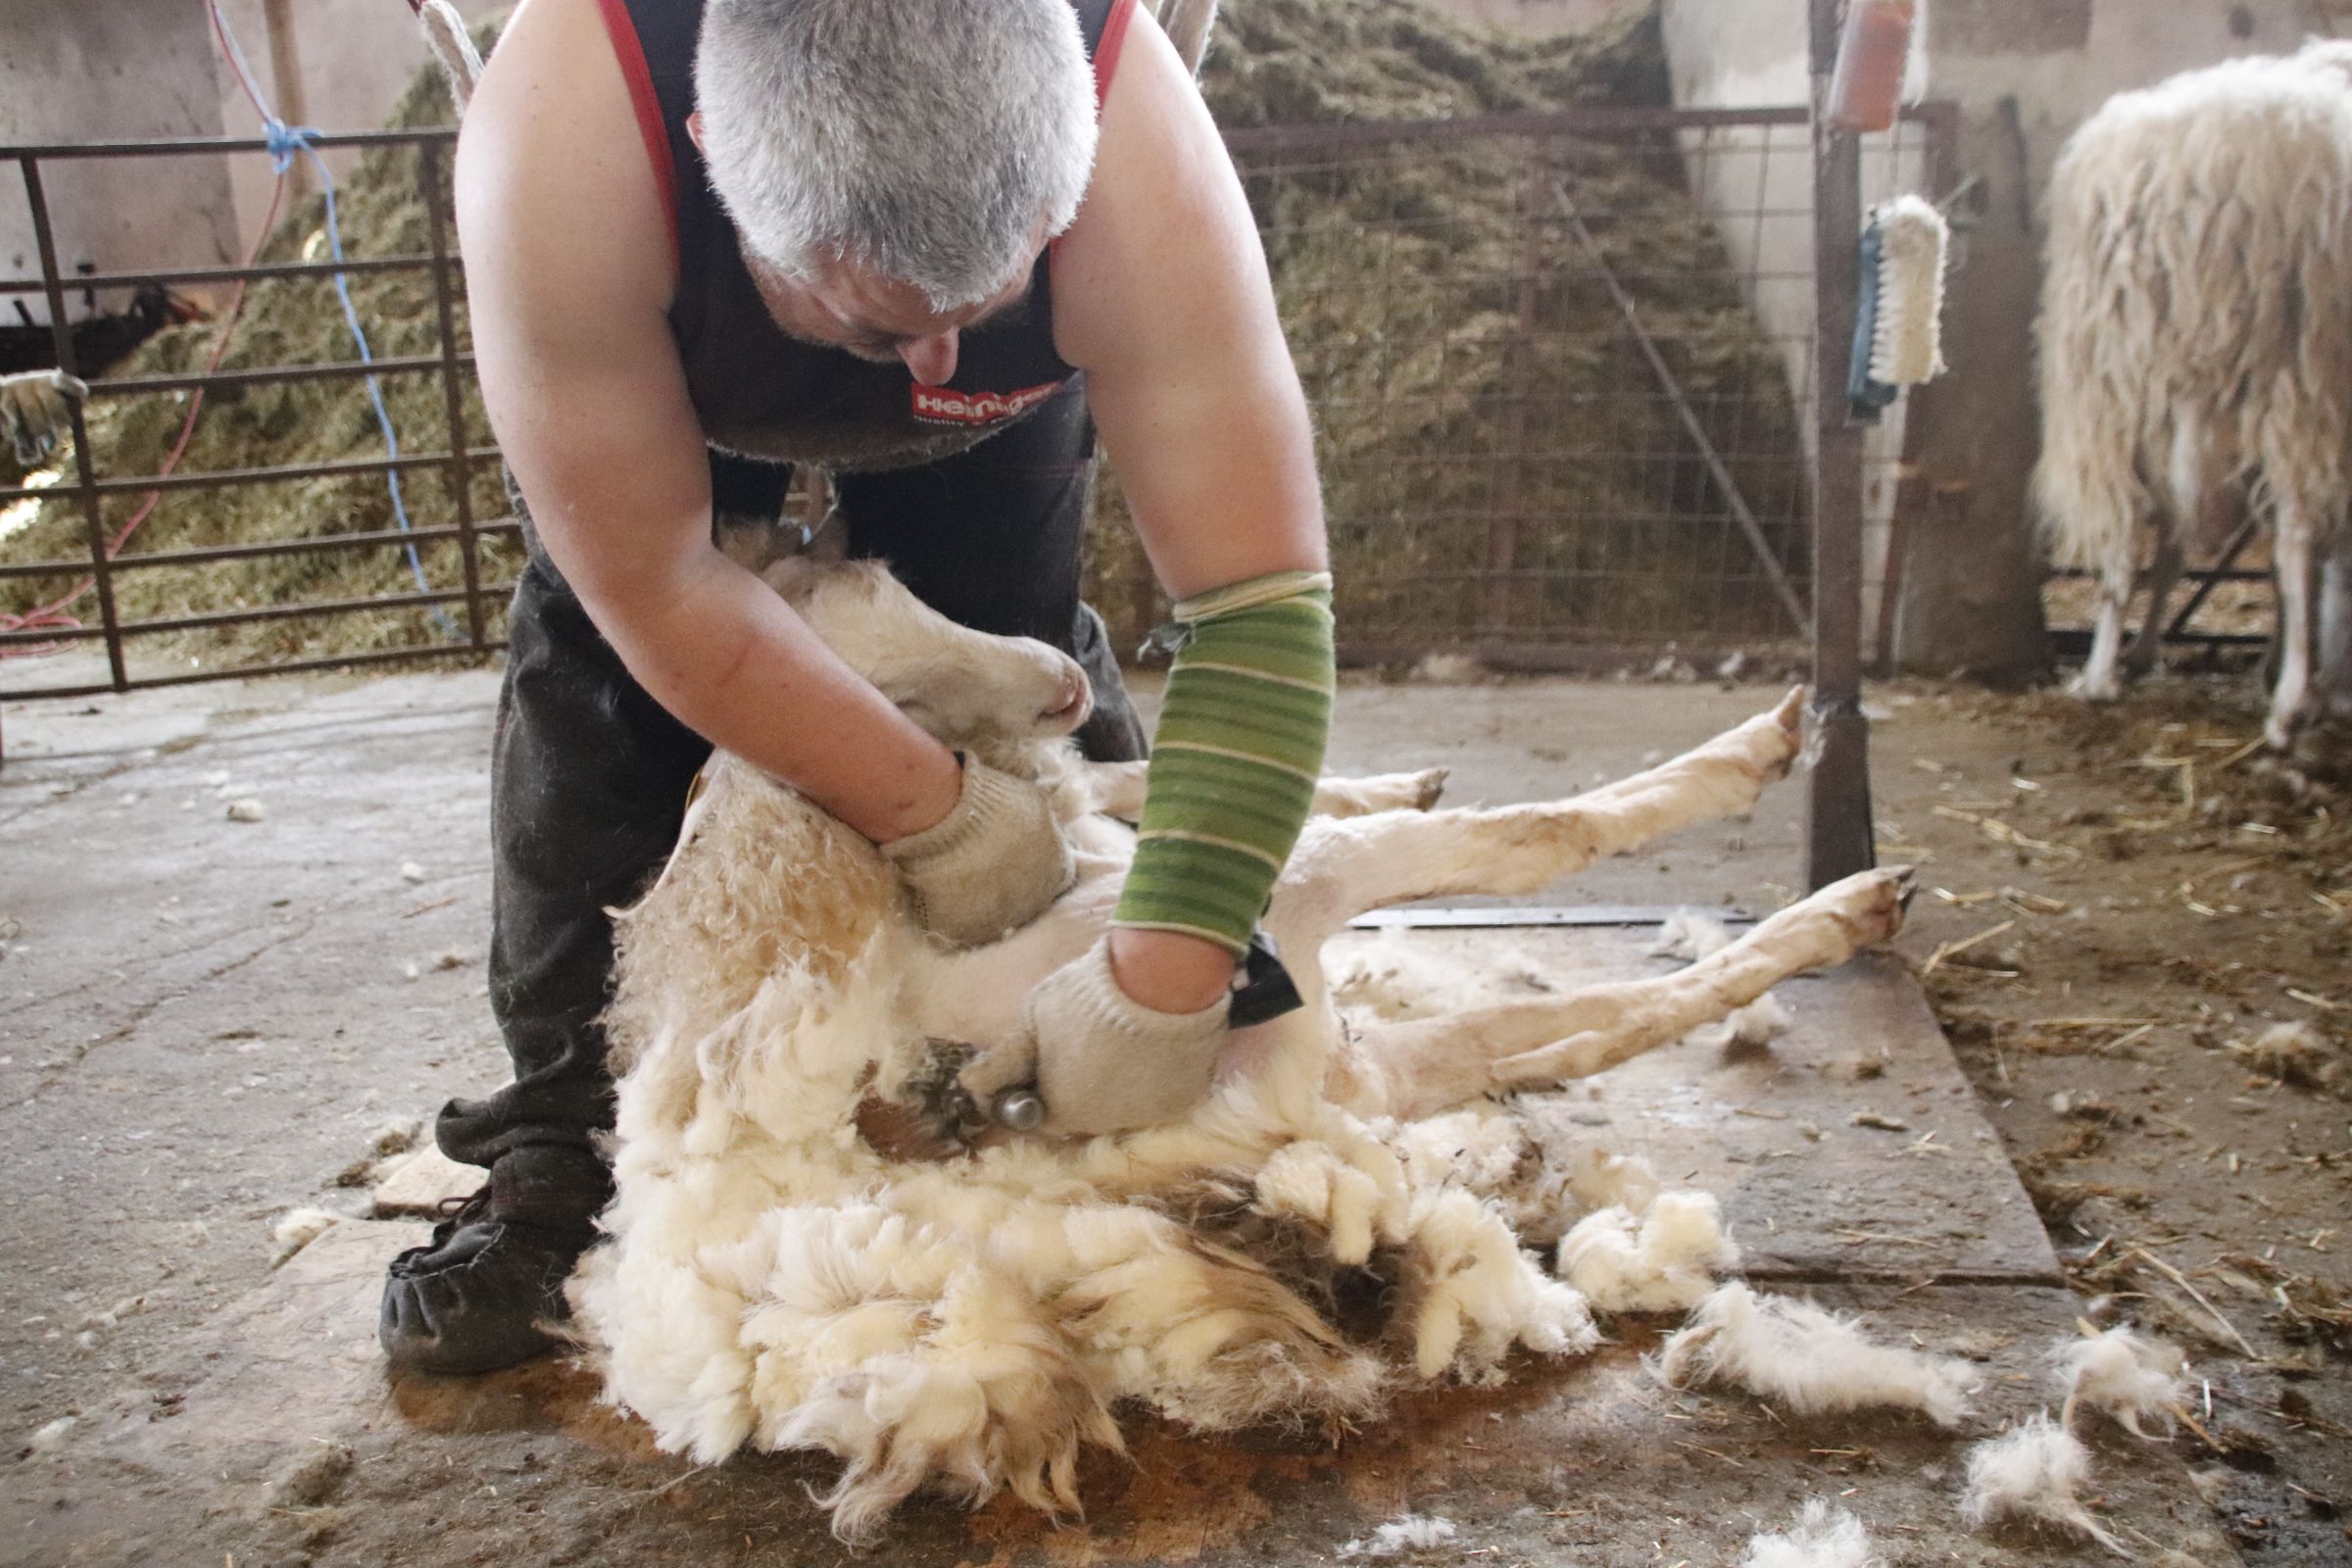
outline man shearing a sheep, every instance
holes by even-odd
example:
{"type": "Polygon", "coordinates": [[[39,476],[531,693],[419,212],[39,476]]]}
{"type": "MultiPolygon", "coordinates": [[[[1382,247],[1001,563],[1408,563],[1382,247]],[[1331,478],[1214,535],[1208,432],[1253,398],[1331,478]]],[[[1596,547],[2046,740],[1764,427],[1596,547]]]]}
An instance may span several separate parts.
{"type": "Polygon", "coordinates": [[[1075,656],[1094,685],[1080,743],[1100,760],[1141,755],[1143,739],[1098,619],[1078,602],[1078,552],[1098,428],[1179,624],[1137,856],[1107,939],[1030,995],[1018,1033],[968,1070],[976,1097],[1034,1082],[1059,1134],[1123,1130],[1184,1115],[1210,1086],[1239,956],[1304,818],[1328,729],[1333,646],[1321,512],[1307,416],[1241,185],[1178,52],[1132,0],[528,0],[511,23],[467,108],[456,184],[481,386],[525,521],[530,560],[518,585],[494,749],[492,1001],[514,1060],[514,1084],[441,1112],[442,1150],[491,1172],[488,1186],[389,1268],[380,1337],[395,1366],[479,1372],[537,1352],[612,1182],[596,1141],[612,1114],[604,1034],[613,906],[635,898],[676,841],[691,779],[716,745],[786,782],[880,847],[936,941],[982,943],[1031,919],[1070,883],[1071,864],[1038,789],[949,752],[836,658],[716,537],[776,516],[794,464],[833,475],[850,553],[883,559],[923,600],[975,628],[1036,637],[1075,656]]]}

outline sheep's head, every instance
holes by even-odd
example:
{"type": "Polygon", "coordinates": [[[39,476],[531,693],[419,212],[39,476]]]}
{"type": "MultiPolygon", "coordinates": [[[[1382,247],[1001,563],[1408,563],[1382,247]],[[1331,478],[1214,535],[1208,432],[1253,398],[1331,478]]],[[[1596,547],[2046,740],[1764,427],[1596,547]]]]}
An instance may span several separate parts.
{"type": "Polygon", "coordinates": [[[820,563],[797,556],[775,563],[762,575],[837,655],[941,743],[960,749],[1065,737],[1090,715],[1094,696],[1076,661],[1035,639],[990,635],[959,625],[923,604],[877,563],[820,563]]]}

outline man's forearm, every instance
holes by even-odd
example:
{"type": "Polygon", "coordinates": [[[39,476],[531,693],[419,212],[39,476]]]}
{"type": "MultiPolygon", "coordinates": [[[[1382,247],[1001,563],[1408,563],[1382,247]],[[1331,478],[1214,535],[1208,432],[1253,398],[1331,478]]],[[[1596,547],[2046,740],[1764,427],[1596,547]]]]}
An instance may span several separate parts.
{"type": "Polygon", "coordinates": [[[829,651],[793,610],[749,571],[710,549],[665,579],[587,597],[590,611],[632,673],[664,708],[707,739],[783,781],[866,837],[883,843],[932,826],[954,806],[960,788],[954,757],[829,651]]]}
{"type": "Polygon", "coordinates": [[[1328,733],[1334,680],[1330,577],[1319,571],[1288,570],[1261,576],[1181,602],[1177,607],[1178,647],[1151,760],[1138,850],[1112,921],[1119,929],[1182,935],[1242,952],[1306,818],[1328,733]]]}

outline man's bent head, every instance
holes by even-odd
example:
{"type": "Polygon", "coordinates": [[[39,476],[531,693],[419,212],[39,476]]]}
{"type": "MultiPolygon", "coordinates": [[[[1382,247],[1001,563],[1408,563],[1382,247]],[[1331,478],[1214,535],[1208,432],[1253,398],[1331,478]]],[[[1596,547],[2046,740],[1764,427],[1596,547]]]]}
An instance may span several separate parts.
{"type": "Polygon", "coordinates": [[[997,298],[1029,268],[1042,238],[1067,226],[1085,192],[1097,139],[1093,78],[1068,0],[709,0],[696,65],[699,133],[711,180],[753,258],[806,282],[848,263],[914,288],[935,311],[950,311],[997,298]]]}

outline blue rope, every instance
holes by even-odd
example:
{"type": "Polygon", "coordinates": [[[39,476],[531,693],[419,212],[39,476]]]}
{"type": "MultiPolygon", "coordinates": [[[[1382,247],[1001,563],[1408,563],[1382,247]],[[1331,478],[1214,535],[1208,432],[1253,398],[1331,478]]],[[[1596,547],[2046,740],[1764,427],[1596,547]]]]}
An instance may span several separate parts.
{"type": "MultiPolygon", "coordinates": [[[[327,166],[311,140],[319,133],[313,127],[291,127],[271,114],[265,119],[264,133],[275,172],[281,175],[289,171],[297,154],[307,156],[320,179],[330,255],[338,265],[346,260],[340,233],[335,185],[327,166]]],[[[372,351],[351,299],[345,272],[337,270],[330,274],[345,321],[364,365],[372,365],[372,351]]],[[[388,459],[396,461],[401,457],[398,441],[376,375],[368,373],[363,378],[368,397],[385,443],[388,459]]],[[[404,535],[413,531],[398,469],[387,469],[385,477],[397,527],[404,535]]],[[[414,541],[407,541],[403,548],[419,593],[432,592],[414,541]]],[[[447,634],[455,629],[440,606],[431,606],[432,620],[447,634]]],[[[464,432],[452,431],[451,440],[461,440],[464,432]]]]}
{"type": "MultiPolygon", "coordinates": [[[[319,133],[315,127],[288,126],[264,101],[241,47],[219,5],[215,0],[210,7],[222,42],[237,73],[263,120],[264,135],[276,174],[286,174],[298,155],[308,157],[320,179],[329,248],[335,264],[346,262],[340,234],[335,187],[331,173],[313,142],[319,133]]],[[[352,302],[345,273],[339,270],[329,274],[362,365],[373,366],[371,349],[352,302]]],[[[376,377],[371,371],[363,376],[368,396],[390,461],[400,459],[398,440],[376,377]]],[[[405,535],[413,532],[398,469],[389,468],[385,476],[398,530],[405,535]]],[[[402,546],[419,593],[432,592],[413,539],[402,546]]],[[[441,607],[428,607],[433,623],[446,635],[455,635],[455,627],[441,607]]],[[[453,429],[449,436],[453,443],[464,440],[464,431],[453,429]]]]}

